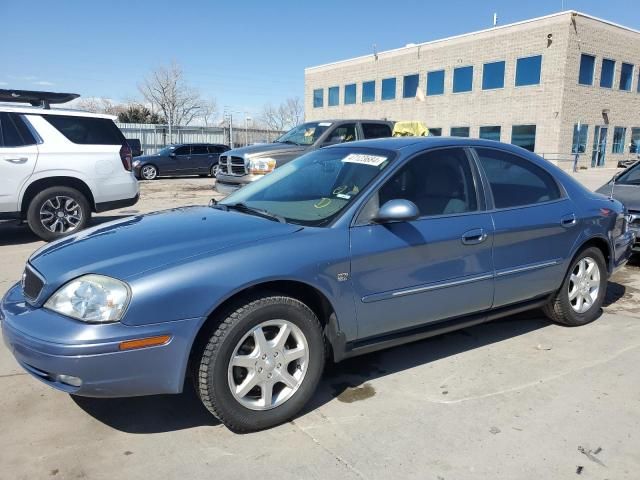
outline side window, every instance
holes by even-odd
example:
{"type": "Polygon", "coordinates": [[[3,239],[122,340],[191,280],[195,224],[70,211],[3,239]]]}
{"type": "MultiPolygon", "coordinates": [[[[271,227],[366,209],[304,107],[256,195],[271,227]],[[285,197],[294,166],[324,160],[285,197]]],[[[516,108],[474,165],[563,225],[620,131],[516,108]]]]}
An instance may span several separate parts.
{"type": "Polygon", "coordinates": [[[476,148],[481,164],[490,184],[496,208],[507,208],[528,205],[550,201],[560,198],[561,193],[557,184],[551,175],[540,167],[525,159],[500,150],[476,148]]]}
{"type": "Polygon", "coordinates": [[[0,133],[1,131],[0,145],[7,147],[18,147],[37,144],[37,142],[32,133],[26,125],[20,115],[11,113],[0,113],[0,133]]]}
{"type": "Polygon", "coordinates": [[[225,148],[221,146],[215,145],[209,145],[208,148],[208,152],[211,154],[219,154],[224,152],[225,150],[225,148]]]}
{"type": "Polygon", "coordinates": [[[125,138],[111,119],[79,116],[53,115],[46,114],[41,116],[52,125],[70,141],[77,144],[110,145],[121,145],[125,142],[125,138]]]}
{"type": "Polygon", "coordinates": [[[473,179],[473,174],[465,151],[460,148],[450,148],[428,152],[413,159],[390,178],[368,202],[360,215],[358,223],[367,223],[375,214],[380,206],[392,199],[404,199],[412,201],[418,207],[421,217],[429,216],[459,214],[478,210],[477,195],[473,179]]]}
{"type": "Polygon", "coordinates": [[[356,139],[356,124],[355,123],[351,124],[344,124],[337,127],[332,131],[329,138],[325,142],[325,144],[332,144],[343,143],[357,140],[356,139]]]}
{"type": "Polygon", "coordinates": [[[382,138],[391,137],[392,133],[391,129],[388,125],[384,124],[368,123],[363,123],[362,126],[364,137],[366,139],[382,138]]]}
{"type": "Polygon", "coordinates": [[[177,155],[189,155],[190,153],[190,146],[183,146],[176,148],[173,153],[174,153],[177,155]]]}
{"type": "Polygon", "coordinates": [[[206,145],[193,145],[191,153],[194,155],[207,155],[208,153],[208,149],[206,145]]]}

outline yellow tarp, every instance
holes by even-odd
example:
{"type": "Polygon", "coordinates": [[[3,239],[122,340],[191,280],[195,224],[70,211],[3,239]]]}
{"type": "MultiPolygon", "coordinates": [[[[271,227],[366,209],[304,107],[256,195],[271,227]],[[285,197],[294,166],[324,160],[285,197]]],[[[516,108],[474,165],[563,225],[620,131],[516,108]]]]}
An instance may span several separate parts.
{"type": "Polygon", "coordinates": [[[405,136],[428,136],[428,130],[423,123],[415,121],[401,121],[395,123],[392,136],[394,137],[405,136]]]}

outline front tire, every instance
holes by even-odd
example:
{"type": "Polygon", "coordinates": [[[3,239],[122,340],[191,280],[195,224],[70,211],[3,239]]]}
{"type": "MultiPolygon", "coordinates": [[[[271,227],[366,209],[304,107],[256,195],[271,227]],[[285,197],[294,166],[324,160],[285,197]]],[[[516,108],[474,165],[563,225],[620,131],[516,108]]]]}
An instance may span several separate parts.
{"type": "Polygon", "coordinates": [[[143,165],[140,170],[140,175],[142,179],[147,180],[153,180],[157,178],[158,172],[157,168],[153,165],[149,164],[145,165],[143,165]]]}
{"type": "Polygon", "coordinates": [[[325,362],[325,350],[322,330],[318,318],[305,304],[291,297],[272,295],[267,295],[253,299],[231,313],[215,326],[200,355],[195,378],[196,388],[205,407],[231,430],[238,432],[255,431],[275,426],[291,419],[311,398],[320,380],[325,362]]]}
{"type": "Polygon", "coordinates": [[[607,270],[604,257],[600,249],[591,247],[581,251],[574,259],[561,287],[549,304],[545,306],[544,312],[554,322],[570,326],[577,326],[584,325],[593,321],[600,315],[607,284],[607,270]]]}
{"type": "Polygon", "coordinates": [[[48,188],[37,194],[31,201],[27,210],[27,223],[34,234],[46,241],[51,241],[72,234],[85,228],[91,216],[91,209],[88,201],[84,195],[76,189],[61,186],[48,188]]]}

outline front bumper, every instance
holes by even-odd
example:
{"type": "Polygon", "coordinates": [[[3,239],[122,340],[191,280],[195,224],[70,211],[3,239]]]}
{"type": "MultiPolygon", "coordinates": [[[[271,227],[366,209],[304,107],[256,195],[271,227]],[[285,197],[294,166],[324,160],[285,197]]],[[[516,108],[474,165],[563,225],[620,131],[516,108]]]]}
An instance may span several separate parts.
{"type": "Polygon", "coordinates": [[[25,302],[20,285],[16,284],[7,293],[0,304],[0,321],[4,342],[19,363],[28,373],[52,387],[72,394],[94,397],[120,397],[181,392],[192,342],[201,324],[201,319],[190,319],[139,326],[129,326],[121,323],[99,324],[88,324],[55,313],[43,308],[34,308],[25,302]],[[172,338],[164,345],[125,351],[118,350],[120,342],[133,339],[145,338],[168,334],[172,338]],[[59,375],[73,376],[82,380],[81,386],[73,386],[60,381],[59,375]]]}

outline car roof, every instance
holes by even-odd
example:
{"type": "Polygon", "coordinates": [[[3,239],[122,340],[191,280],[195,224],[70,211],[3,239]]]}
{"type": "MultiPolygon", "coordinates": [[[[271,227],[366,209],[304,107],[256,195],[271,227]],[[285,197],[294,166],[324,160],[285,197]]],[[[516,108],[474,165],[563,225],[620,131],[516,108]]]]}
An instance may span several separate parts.
{"type": "MultiPolygon", "coordinates": [[[[527,152],[521,148],[516,146],[495,141],[475,138],[438,136],[420,137],[405,136],[403,137],[391,137],[349,142],[348,146],[359,147],[366,147],[398,151],[410,146],[414,146],[422,148],[428,148],[446,146],[480,146],[498,148],[512,151],[527,152]]],[[[347,144],[343,143],[323,148],[337,148],[346,146],[347,144]]]]}
{"type": "Polygon", "coordinates": [[[25,114],[46,115],[55,115],[76,116],[96,118],[103,118],[116,121],[117,117],[113,115],[94,113],[86,111],[68,108],[52,107],[49,110],[38,106],[20,105],[9,103],[4,103],[0,102],[0,112],[8,112],[25,114]]]}
{"type": "Polygon", "coordinates": [[[371,119],[367,119],[358,118],[354,119],[331,119],[315,120],[304,122],[305,123],[332,123],[330,124],[339,123],[348,123],[361,122],[384,124],[393,124],[394,122],[389,120],[371,119]]]}

